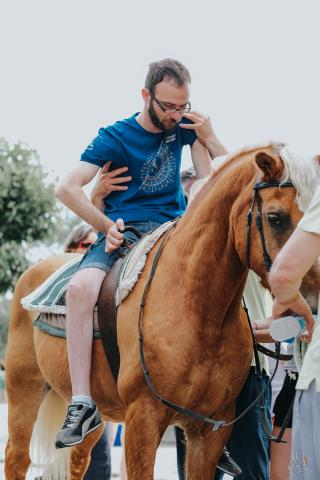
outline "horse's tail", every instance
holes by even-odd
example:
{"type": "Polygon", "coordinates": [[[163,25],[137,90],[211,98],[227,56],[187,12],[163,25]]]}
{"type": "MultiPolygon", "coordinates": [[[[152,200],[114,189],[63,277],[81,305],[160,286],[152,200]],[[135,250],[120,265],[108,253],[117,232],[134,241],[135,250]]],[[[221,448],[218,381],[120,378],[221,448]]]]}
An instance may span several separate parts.
{"type": "Polygon", "coordinates": [[[68,449],[55,449],[54,445],[56,436],[63,423],[66,410],[66,403],[52,390],[50,390],[41,404],[36,422],[34,426],[31,442],[31,455],[34,465],[44,469],[42,476],[43,480],[65,480],[68,461],[68,449]]]}

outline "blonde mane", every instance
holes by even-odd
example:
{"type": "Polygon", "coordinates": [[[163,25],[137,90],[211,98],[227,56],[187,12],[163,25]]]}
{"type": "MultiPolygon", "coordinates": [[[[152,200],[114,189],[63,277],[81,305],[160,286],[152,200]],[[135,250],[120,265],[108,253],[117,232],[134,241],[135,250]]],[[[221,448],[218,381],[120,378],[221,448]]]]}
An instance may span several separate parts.
{"type": "Polygon", "coordinates": [[[316,158],[311,156],[304,156],[296,152],[287,146],[285,146],[279,151],[280,156],[284,163],[285,169],[283,183],[289,179],[290,179],[297,191],[296,199],[298,206],[301,211],[305,211],[308,207],[315,192],[319,184],[320,176],[320,167],[316,158]]]}
{"type": "MultiPolygon", "coordinates": [[[[316,157],[301,155],[283,143],[270,141],[262,144],[245,147],[237,151],[215,158],[213,162],[213,172],[218,172],[223,166],[234,158],[252,151],[256,151],[259,148],[264,149],[269,147],[273,147],[273,152],[279,154],[284,164],[284,176],[281,182],[282,184],[290,179],[297,191],[296,200],[299,209],[304,212],[308,207],[315,192],[319,184],[320,178],[320,167],[319,162],[316,157]]],[[[190,192],[189,203],[191,203],[196,195],[202,188],[207,181],[208,177],[204,179],[199,180],[192,185],[190,192]]]]}

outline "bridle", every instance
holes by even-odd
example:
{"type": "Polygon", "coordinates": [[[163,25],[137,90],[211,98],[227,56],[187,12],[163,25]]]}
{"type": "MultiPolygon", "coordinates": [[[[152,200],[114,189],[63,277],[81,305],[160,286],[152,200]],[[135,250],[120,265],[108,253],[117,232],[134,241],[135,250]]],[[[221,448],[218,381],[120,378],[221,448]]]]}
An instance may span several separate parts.
{"type": "Polygon", "coordinates": [[[255,205],[257,205],[256,214],[256,224],[259,234],[261,243],[264,265],[268,273],[271,268],[272,262],[269,255],[267,251],[263,227],[262,208],[262,200],[259,191],[263,189],[278,187],[279,188],[294,187],[291,181],[284,182],[282,183],[276,180],[269,180],[271,181],[256,182],[253,188],[254,191],[252,203],[247,214],[247,225],[246,248],[246,265],[249,270],[250,268],[250,256],[251,234],[251,228],[253,216],[255,205]]]}
{"type": "MultiPolygon", "coordinates": [[[[260,392],[258,396],[240,415],[230,422],[223,420],[216,420],[203,415],[178,405],[164,398],[157,390],[152,381],[146,362],[143,345],[142,323],[146,298],[154,276],[159,259],[170,234],[177,224],[179,219],[178,217],[172,224],[163,237],[154,258],[149,277],[143,292],[140,304],[140,310],[138,323],[140,360],[142,367],[145,380],[154,397],[163,404],[181,414],[191,417],[200,422],[210,425],[213,431],[216,431],[223,427],[231,426],[239,420],[255,405],[259,402],[260,411],[264,411],[264,395],[275,375],[280,357],[280,343],[276,349],[277,362],[275,370],[267,385],[264,389],[260,387],[260,392]]],[[[247,215],[246,259],[247,267],[250,268],[250,252],[251,230],[252,221],[255,205],[257,205],[256,224],[259,231],[262,248],[265,268],[269,271],[271,267],[271,260],[266,248],[266,244],[263,230],[262,213],[262,200],[259,194],[260,189],[276,187],[294,187],[290,181],[282,183],[274,180],[270,181],[256,182],[253,188],[254,193],[252,203],[247,215]]],[[[254,345],[257,375],[258,379],[262,377],[257,350],[255,344],[256,344],[247,308],[244,306],[253,339],[254,345]]],[[[280,436],[273,437],[268,426],[264,420],[262,424],[268,438],[280,442],[281,440],[280,436]]]]}

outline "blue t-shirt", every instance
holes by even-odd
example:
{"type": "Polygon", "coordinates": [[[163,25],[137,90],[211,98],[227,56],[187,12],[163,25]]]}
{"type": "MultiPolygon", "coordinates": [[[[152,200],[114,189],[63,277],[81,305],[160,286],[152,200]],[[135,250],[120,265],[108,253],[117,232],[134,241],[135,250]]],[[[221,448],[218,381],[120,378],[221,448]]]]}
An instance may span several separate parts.
{"type": "MultiPolygon", "coordinates": [[[[172,130],[167,132],[151,133],[140,126],[136,119],[137,113],[131,117],[117,122],[111,126],[100,129],[98,135],[81,155],[81,160],[102,167],[108,160],[112,161],[111,170],[122,167],[127,166],[129,170],[123,176],[131,175],[132,179],[127,185],[128,189],[124,191],[115,191],[105,198],[105,214],[114,221],[119,217],[123,218],[124,222],[149,220],[162,223],[181,215],[186,207],[180,180],[180,171],[182,147],[187,144],[191,146],[196,139],[195,131],[183,129],[178,125],[172,130]]],[[[190,123],[187,119],[182,119],[183,123],[190,123]]]]}

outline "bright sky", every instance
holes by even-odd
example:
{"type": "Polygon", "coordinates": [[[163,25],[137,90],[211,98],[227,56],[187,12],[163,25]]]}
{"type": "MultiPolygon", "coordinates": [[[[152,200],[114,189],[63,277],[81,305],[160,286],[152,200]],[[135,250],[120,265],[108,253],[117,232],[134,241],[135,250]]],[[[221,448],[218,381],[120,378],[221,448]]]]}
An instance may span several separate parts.
{"type": "Polygon", "coordinates": [[[207,113],[211,116],[217,133],[229,150],[271,139],[281,140],[291,144],[304,153],[320,153],[319,117],[320,111],[319,89],[320,85],[319,60],[320,30],[319,26],[320,8],[318,0],[126,0],[119,1],[95,0],[2,0],[0,4],[0,51],[2,64],[0,98],[0,135],[11,141],[22,140],[39,151],[42,163],[58,175],[62,175],[76,165],[82,150],[92,139],[99,128],[140,110],[142,106],[140,91],[143,84],[149,62],[167,57],[177,58],[189,68],[192,76],[191,102],[194,108],[207,113]]]}

